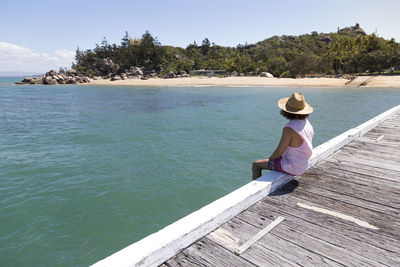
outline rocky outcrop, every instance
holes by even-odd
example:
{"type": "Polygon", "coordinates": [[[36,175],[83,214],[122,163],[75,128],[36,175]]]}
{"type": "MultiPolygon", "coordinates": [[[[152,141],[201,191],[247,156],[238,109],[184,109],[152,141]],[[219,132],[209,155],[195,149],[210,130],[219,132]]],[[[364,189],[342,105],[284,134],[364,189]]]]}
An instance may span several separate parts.
{"type": "Polygon", "coordinates": [[[340,33],[354,33],[362,35],[366,35],[365,31],[362,29],[358,23],[357,22],[354,26],[348,27],[343,28],[338,31],[340,33]]]}
{"type": "Polygon", "coordinates": [[[46,74],[40,77],[25,77],[22,81],[14,83],[19,85],[24,84],[41,84],[48,85],[67,84],[88,83],[90,82],[90,78],[85,76],[78,76],[76,70],[72,69],[71,69],[66,72],[67,73],[61,73],[59,74],[54,70],[47,71],[46,74]]]}
{"type": "MultiPolygon", "coordinates": [[[[93,80],[104,79],[108,79],[112,81],[135,79],[139,79],[146,80],[150,78],[158,78],[159,73],[155,70],[151,69],[150,70],[143,67],[132,66],[128,69],[121,71],[119,66],[110,59],[106,58],[107,59],[102,59],[92,66],[92,71],[94,69],[93,80]]],[[[90,78],[81,74],[74,69],[71,69],[58,74],[56,70],[50,70],[40,77],[26,77],[21,81],[15,84],[42,84],[47,85],[88,83],[92,80],[90,78]]],[[[165,74],[164,78],[180,78],[189,77],[191,76],[182,70],[177,73],[171,71],[165,74]]]]}

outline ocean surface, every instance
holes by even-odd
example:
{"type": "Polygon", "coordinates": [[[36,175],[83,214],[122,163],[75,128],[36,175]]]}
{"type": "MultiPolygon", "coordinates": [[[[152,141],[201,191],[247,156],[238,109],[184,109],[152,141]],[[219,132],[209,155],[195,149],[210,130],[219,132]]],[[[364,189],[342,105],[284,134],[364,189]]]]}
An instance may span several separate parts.
{"type": "Polygon", "coordinates": [[[60,86],[12,85],[21,78],[0,78],[0,266],[86,266],[100,260],[251,181],[251,161],[267,157],[275,148],[286,120],[280,116],[277,101],[295,91],[302,91],[315,111],[309,118],[315,129],[314,147],[400,103],[400,89],[378,89],[239,87],[117,87],[66,85],[60,86]]]}

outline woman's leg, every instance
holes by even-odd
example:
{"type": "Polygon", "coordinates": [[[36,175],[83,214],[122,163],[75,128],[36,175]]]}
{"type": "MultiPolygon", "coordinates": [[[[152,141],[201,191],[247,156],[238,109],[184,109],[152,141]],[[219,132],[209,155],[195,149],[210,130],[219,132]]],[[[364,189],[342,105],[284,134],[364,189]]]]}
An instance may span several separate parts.
{"type": "Polygon", "coordinates": [[[258,160],[254,162],[253,161],[252,168],[252,179],[254,180],[260,177],[261,177],[263,168],[264,169],[269,169],[268,166],[269,159],[265,159],[261,160],[258,160]]]}

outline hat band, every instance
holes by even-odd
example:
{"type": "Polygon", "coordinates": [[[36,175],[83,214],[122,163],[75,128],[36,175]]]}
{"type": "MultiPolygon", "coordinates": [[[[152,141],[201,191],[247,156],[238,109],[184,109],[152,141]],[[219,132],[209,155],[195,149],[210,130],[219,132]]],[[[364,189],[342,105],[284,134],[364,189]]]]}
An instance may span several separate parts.
{"type": "Polygon", "coordinates": [[[297,108],[289,106],[287,102],[285,105],[285,109],[286,107],[287,111],[296,112],[304,109],[306,107],[301,108],[297,108]]]}

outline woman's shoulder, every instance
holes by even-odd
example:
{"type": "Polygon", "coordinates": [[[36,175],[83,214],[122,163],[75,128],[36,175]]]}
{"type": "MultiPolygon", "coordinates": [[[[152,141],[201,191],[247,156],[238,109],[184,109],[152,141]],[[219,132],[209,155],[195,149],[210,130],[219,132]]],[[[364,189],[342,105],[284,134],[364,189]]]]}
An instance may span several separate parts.
{"type": "Polygon", "coordinates": [[[302,128],[308,123],[309,123],[307,119],[293,119],[295,120],[290,120],[285,126],[285,127],[289,127],[293,128],[297,130],[298,128],[302,128]]]}

